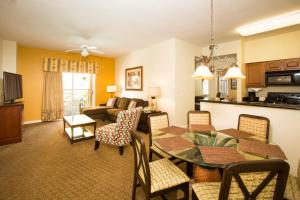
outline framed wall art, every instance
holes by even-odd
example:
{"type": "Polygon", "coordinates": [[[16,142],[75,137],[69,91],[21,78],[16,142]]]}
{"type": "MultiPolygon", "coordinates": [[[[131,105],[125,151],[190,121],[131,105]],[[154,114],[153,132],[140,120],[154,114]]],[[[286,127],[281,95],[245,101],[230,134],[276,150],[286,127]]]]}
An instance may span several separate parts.
{"type": "Polygon", "coordinates": [[[143,68],[142,66],[138,66],[138,67],[129,68],[125,69],[125,89],[127,90],[131,90],[142,91],[143,89],[143,68]]]}

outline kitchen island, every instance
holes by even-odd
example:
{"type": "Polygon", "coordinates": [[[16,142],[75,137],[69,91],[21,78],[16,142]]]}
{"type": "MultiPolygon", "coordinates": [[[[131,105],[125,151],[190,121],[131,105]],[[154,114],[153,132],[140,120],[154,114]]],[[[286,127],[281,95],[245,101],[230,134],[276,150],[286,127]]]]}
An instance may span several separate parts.
{"type": "Polygon", "coordinates": [[[229,128],[236,128],[238,125],[238,118],[240,114],[248,114],[255,115],[264,116],[270,119],[270,143],[273,143],[279,145],[285,153],[288,159],[291,168],[290,171],[291,174],[296,175],[297,173],[297,166],[300,155],[300,105],[269,104],[261,102],[252,103],[246,102],[231,102],[208,100],[200,100],[200,106],[201,110],[205,110],[210,111],[211,115],[211,121],[215,128],[219,130],[229,128]]]}

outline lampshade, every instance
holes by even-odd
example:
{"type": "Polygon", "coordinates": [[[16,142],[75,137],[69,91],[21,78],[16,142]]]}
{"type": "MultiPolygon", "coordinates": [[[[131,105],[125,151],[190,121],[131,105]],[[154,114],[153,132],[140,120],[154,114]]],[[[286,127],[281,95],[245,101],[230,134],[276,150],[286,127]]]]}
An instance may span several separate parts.
{"type": "Polygon", "coordinates": [[[207,66],[203,65],[199,65],[201,66],[198,66],[192,77],[195,79],[212,79],[214,76],[207,66]]]}
{"type": "Polygon", "coordinates": [[[107,92],[116,92],[117,90],[117,86],[115,85],[108,85],[107,88],[107,92]]]}
{"type": "Polygon", "coordinates": [[[222,78],[227,79],[244,79],[245,77],[242,73],[239,67],[235,66],[233,66],[229,68],[226,73],[224,77],[222,78]]]}
{"type": "Polygon", "coordinates": [[[157,97],[161,95],[161,91],[160,87],[149,87],[148,90],[148,95],[152,97],[157,97]]]}

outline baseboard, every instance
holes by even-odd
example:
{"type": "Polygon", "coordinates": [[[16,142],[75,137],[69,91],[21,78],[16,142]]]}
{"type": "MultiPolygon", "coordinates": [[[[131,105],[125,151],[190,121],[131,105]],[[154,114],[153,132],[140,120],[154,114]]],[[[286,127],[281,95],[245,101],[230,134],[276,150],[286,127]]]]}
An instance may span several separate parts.
{"type": "Polygon", "coordinates": [[[24,125],[29,124],[39,123],[43,121],[40,120],[34,120],[30,121],[26,121],[25,120],[24,125]]]}

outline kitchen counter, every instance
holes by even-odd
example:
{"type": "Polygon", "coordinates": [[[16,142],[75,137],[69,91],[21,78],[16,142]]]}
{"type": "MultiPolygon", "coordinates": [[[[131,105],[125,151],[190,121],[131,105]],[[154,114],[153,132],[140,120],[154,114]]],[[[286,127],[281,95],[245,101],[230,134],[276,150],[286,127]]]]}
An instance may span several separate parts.
{"type": "Polygon", "coordinates": [[[200,102],[220,103],[225,104],[230,104],[241,105],[252,106],[265,107],[274,108],[289,109],[300,110],[300,105],[288,104],[277,104],[261,102],[245,102],[227,101],[223,101],[225,100],[219,101],[211,99],[203,99],[197,104],[200,104],[200,102]]]}

